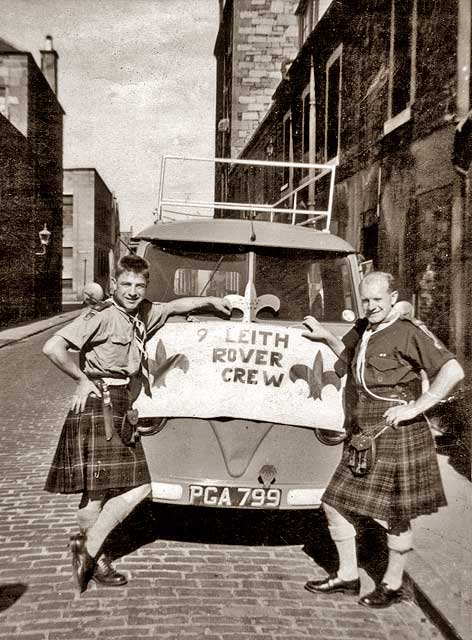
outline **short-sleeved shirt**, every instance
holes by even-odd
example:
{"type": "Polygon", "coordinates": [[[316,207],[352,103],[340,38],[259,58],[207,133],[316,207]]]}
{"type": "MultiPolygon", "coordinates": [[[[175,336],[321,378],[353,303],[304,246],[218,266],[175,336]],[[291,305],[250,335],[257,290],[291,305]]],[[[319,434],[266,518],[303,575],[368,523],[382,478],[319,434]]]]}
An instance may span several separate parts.
{"type": "MultiPolygon", "coordinates": [[[[88,313],[82,314],[73,321],[55,333],[66,340],[71,346],[80,351],[80,368],[90,378],[106,377],[110,378],[125,379],[135,376],[139,373],[141,362],[141,353],[137,344],[134,326],[134,317],[118,306],[108,301],[102,310],[92,310],[88,313]]],[[[140,305],[138,317],[144,323],[148,337],[158,329],[166,320],[169,313],[168,305],[164,303],[151,303],[146,300],[140,305]]]]}
{"type": "MultiPolygon", "coordinates": [[[[420,370],[424,370],[429,379],[433,379],[445,363],[455,357],[421,322],[414,320],[398,319],[384,329],[373,331],[367,344],[365,355],[364,380],[367,387],[376,387],[406,385],[419,379],[420,370]]],[[[359,341],[353,352],[351,367],[356,383],[360,384],[356,374],[356,365],[360,344],[360,336],[366,328],[364,323],[359,332],[359,341]]]]}

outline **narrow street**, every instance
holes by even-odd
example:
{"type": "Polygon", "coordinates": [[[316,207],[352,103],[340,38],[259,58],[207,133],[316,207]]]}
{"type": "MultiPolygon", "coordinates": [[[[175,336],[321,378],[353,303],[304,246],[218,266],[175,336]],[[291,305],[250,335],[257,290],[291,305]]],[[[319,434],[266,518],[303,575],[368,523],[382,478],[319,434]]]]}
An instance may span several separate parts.
{"type": "MultiPolygon", "coordinates": [[[[79,497],[56,496],[43,492],[43,485],[60,430],[73,385],[41,355],[41,346],[53,331],[48,331],[0,349],[2,423],[0,429],[2,479],[0,486],[0,539],[0,638],[20,638],[24,640],[85,640],[99,638],[189,638],[215,640],[330,638],[350,640],[416,640],[442,637],[411,599],[384,611],[371,611],[358,606],[357,598],[341,595],[335,598],[316,597],[302,589],[305,581],[332,569],[328,544],[318,517],[277,514],[267,517],[247,511],[224,513],[217,511],[164,507],[149,503],[137,510],[110,541],[110,550],[117,558],[117,567],[128,575],[130,581],[124,588],[99,588],[94,584],[80,597],[71,576],[67,537],[76,529],[75,512],[79,497]]],[[[362,593],[372,588],[373,580],[362,570],[362,593]]],[[[371,547],[366,545],[365,558],[372,561],[371,547]]]]}

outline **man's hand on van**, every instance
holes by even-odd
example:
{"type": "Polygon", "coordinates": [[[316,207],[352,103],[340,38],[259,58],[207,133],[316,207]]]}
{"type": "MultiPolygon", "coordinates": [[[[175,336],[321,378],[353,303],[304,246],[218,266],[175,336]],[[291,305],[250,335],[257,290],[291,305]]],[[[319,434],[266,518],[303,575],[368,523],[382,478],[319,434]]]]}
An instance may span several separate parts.
{"type": "Polygon", "coordinates": [[[344,359],[345,346],[341,339],[334,335],[312,316],[308,316],[304,318],[303,325],[308,329],[302,333],[302,336],[312,341],[322,341],[326,343],[338,358],[344,359]]]}
{"type": "Polygon", "coordinates": [[[230,316],[232,311],[232,305],[229,300],[225,298],[211,297],[210,299],[213,306],[215,310],[227,316],[230,316]]]}
{"type": "Polygon", "coordinates": [[[333,334],[328,330],[317,320],[312,316],[308,316],[304,318],[303,325],[308,329],[302,333],[302,336],[307,338],[313,341],[327,341],[333,337],[333,334]]]}

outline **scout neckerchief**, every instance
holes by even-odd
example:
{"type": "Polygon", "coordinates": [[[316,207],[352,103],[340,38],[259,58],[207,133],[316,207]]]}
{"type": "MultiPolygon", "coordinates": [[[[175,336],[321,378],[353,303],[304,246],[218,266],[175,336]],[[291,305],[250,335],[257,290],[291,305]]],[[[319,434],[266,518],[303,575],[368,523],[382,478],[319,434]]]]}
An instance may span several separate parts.
{"type": "Polygon", "coordinates": [[[147,334],[145,324],[139,317],[138,312],[135,316],[128,313],[113,300],[113,304],[123,313],[128,317],[132,324],[135,341],[141,356],[140,369],[140,376],[144,391],[147,396],[152,397],[150,379],[150,372],[147,352],[145,343],[147,334]]]}
{"type": "Polygon", "coordinates": [[[133,317],[133,327],[137,345],[141,355],[141,379],[144,391],[147,396],[152,397],[150,381],[149,361],[145,344],[146,342],[146,328],[144,323],[137,315],[133,317]]]}
{"type": "Polygon", "coordinates": [[[365,368],[365,363],[367,346],[371,336],[389,327],[397,320],[399,316],[395,314],[392,319],[380,325],[376,329],[368,328],[363,333],[356,362],[356,374],[359,381],[367,394],[376,399],[391,402],[397,402],[400,404],[408,404],[405,400],[383,397],[376,394],[367,387],[364,376],[365,368]]]}

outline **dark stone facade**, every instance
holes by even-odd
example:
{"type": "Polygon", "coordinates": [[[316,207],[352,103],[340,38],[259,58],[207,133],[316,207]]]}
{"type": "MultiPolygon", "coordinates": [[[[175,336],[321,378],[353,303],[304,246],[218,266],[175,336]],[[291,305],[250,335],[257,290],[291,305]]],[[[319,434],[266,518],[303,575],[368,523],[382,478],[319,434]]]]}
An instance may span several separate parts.
{"type": "Polygon", "coordinates": [[[14,51],[0,52],[2,80],[9,88],[7,95],[17,96],[10,112],[6,109],[0,115],[0,216],[0,327],[60,312],[61,308],[62,232],[62,177],[63,111],[56,97],[30,54],[14,51]],[[38,234],[45,225],[51,233],[50,242],[45,255],[37,255],[41,248],[38,234]]]}

